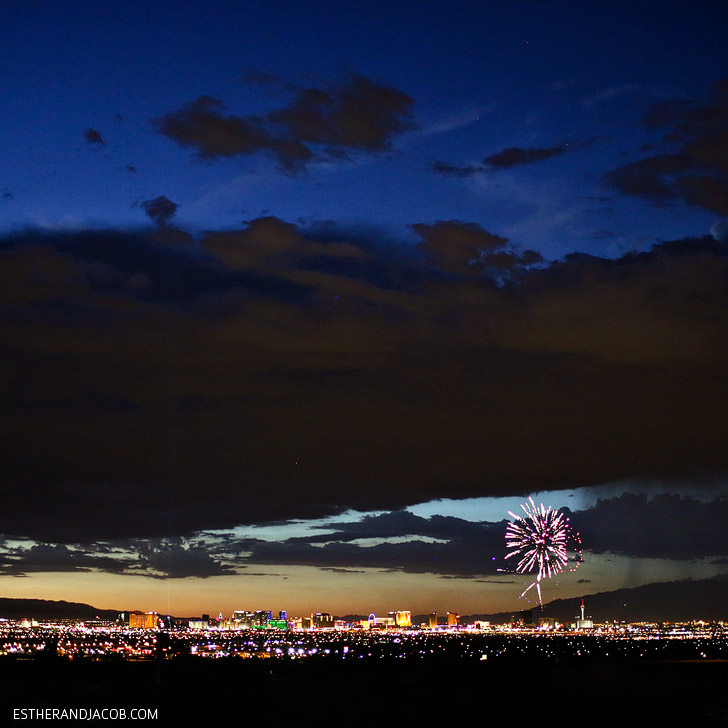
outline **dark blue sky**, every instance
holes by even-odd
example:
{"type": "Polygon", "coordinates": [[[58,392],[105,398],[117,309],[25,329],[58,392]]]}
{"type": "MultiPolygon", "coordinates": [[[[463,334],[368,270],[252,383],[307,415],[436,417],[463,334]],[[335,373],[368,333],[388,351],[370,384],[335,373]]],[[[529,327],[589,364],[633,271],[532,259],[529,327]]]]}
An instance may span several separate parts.
{"type": "Polygon", "coordinates": [[[612,256],[665,239],[706,234],[720,214],[675,198],[657,205],[622,194],[602,179],[609,171],[657,152],[667,129],[646,129],[641,120],[653,104],[683,98],[706,104],[712,84],[725,75],[722,13],[715,4],[665,3],[396,3],[239,3],[158,2],[132,8],[128,3],[30,3],[6,11],[0,37],[5,78],[1,106],[2,228],[11,229],[27,225],[57,228],[141,226],[148,222],[140,203],[163,195],[178,205],[176,223],[187,230],[230,228],[264,214],[306,225],[366,226],[395,239],[413,240],[409,225],[445,219],[476,223],[522,248],[536,248],[549,260],[577,250],[612,256]],[[290,106],[301,89],[340,90],[354,73],[407,95],[412,102],[406,121],[412,127],[383,133],[379,149],[339,147],[346,160],[323,155],[325,143],[309,145],[315,158],[295,173],[282,174],[275,155],[265,150],[199,161],[194,147],[182,147],[153,123],[199,98],[209,96],[225,104],[221,116],[263,117],[290,106]],[[483,165],[483,160],[511,148],[561,150],[552,157],[506,167],[483,165]]]}
{"type": "Polygon", "coordinates": [[[523,576],[503,573],[505,515],[531,494],[573,513],[587,557],[578,577],[547,586],[550,598],[724,572],[726,557],[726,366],[728,362],[728,70],[724,10],[719,3],[646,2],[372,3],[28,2],[5,11],[0,29],[0,336],[3,506],[0,510],[0,570],[7,595],[84,599],[99,606],[188,611],[269,607],[342,611],[399,608],[483,611],[517,605],[523,576]],[[236,602],[244,584],[252,604],[236,602]]]}

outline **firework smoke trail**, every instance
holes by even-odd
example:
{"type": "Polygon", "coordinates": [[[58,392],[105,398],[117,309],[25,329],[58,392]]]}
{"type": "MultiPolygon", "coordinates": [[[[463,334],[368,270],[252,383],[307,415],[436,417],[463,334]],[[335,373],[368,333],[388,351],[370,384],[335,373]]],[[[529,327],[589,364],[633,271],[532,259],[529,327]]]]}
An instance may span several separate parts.
{"type": "Polygon", "coordinates": [[[536,580],[525,589],[521,598],[532,588],[536,587],[539,604],[543,605],[540,582],[545,578],[550,578],[565,571],[569,564],[570,558],[569,551],[576,551],[576,557],[571,557],[577,564],[569,570],[574,571],[581,561],[580,536],[572,530],[567,517],[559,511],[543,505],[537,506],[529,496],[529,503],[521,505],[526,517],[507,512],[515,520],[506,527],[506,547],[511,549],[505,558],[520,557],[515,569],[517,573],[529,573],[537,569],[536,580]]]}

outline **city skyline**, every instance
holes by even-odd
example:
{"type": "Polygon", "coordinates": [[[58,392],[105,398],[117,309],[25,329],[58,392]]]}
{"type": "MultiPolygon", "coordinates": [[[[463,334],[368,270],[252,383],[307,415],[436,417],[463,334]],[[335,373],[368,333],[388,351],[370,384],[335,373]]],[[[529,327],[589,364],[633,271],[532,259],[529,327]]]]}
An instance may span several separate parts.
{"type": "Polygon", "coordinates": [[[194,0],[152,3],[137,13],[116,0],[95,8],[80,0],[37,10],[32,2],[6,12],[0,49],[7,77],[0,119],[0,331],[2,335],[0,565],[3,597],[55,599],[179,614],[266,608],[347,614],[366,604],[371,611],[491,613],[534,607],[532,582],[506,559],[506,526],[529,498],[564,512],[583,539],[584,564],[540,583],[544,602],[665,582],[698,581],[728,575],[728,433],[724,403],[728,396],[728,73],[721,8],[684,2],[501,4],[340,3],[323,0],[306,9],[282,0],[258,9],[228,1],[209,8],[194,0]]]}

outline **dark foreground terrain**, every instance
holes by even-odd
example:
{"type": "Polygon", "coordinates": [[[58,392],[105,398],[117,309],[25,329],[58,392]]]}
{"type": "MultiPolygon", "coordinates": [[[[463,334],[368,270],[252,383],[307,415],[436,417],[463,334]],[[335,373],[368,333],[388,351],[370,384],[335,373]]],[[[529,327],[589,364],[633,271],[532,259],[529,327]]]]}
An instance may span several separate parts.
{"type": "MultiPolygon", "coordinates": [[[[613,723],[621,726],[656,725],[728,726],[728,661],[620,661],[578,660],[546,662],[528,659],[478,662],[414,658],[347,661],[324,659],[294,660],[282,659],[198,658],[186,656],[158,662],[68,660],[59,658],[0,658],[3,724],[13,723],[13,708],[157,708],[157,720],[144,722],[170,726],[191,719],[202,726],[227,720],[232,712],[238,725],[397,726],[438,725],[448,726],[502,724],[505,719],[514,725],[613,723]]],[[[105,722],[90,720],[85,725],[105,722]]]]}

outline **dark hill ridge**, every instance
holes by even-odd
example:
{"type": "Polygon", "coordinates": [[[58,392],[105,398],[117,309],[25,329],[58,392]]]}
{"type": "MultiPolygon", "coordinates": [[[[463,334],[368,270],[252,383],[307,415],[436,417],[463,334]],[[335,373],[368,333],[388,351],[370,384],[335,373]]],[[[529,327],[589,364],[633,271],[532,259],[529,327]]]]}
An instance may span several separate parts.
{"type": "Polygon", "coordinates": [[[99,609],[88,604],[71,602],[36,599],[0,598],[0,618],[15,619],[77,619],[81,620],[102,619],[116,619],[121,610],[99,609]]]}
{"type": "MultiPolygon", "coordinates": [[[[704,619],[709,621],[718,620],[728,620],[728,573],[706,579],[659,582],[639,587],[584,595],[585,615],[597,623],[617,621],[635,622],[684,621],[704,619]]],[[[461,624],[477,619],[500,623],[511,621],[513,617],[518,618],[520,610],[530,610],[535,621],[540,618],[551,617],[565,623],[573,622],[580,614],[581,596],[577,598],[554,600],[544,605],[542,609],[535,604],[520,600],[515,611],[490,614],[470,615],[461,619],[461,624]]]]}

